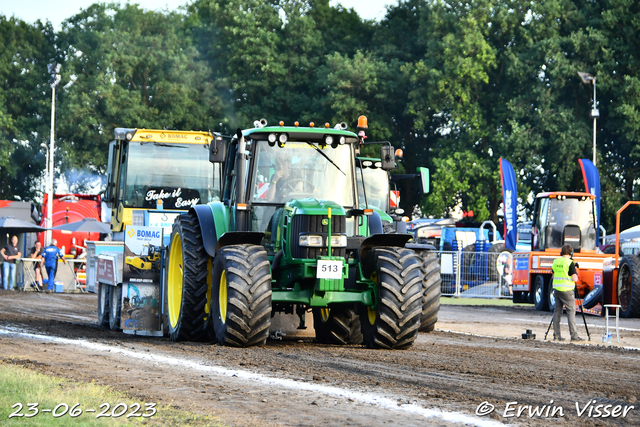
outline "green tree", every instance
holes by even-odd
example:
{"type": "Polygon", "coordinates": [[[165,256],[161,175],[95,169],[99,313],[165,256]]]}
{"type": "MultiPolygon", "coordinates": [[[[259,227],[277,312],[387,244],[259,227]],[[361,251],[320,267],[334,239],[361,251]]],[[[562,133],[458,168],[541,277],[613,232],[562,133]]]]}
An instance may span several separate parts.
{"type": "Polygon", "coordinates": [[[106,148],[115,127],[198,130],[217,130],[227,121],[217,80],[211,78],[212,72],[193,44],[190,18],[181,14],[145,11],[136,5],[95,4],[65,22],[59,39],[65,55],[63,82],[64,90],[61,96],[59,131],[60,144],[64,152],[64,169],[85,167],[90,172],[103,172],[106,165],[106,148]]]}
{"type": "Polygon", "coordinates": [[[39,21],[31,25],[13,17],[8,19],[0,14],[0,44],[3,48],[0,52],[0,149],[3,154],[0,158],[0,199],[32,200],[41,194],[40,178],[45,162],[41,152],[40,143],[48,141],[50,128],[48,119],[51,106],[51,91],[47,83],[50,78],[47,71],[47,65],[55,59],[55,45],[53,29],[49,23],[44,24],[39,21]]]}

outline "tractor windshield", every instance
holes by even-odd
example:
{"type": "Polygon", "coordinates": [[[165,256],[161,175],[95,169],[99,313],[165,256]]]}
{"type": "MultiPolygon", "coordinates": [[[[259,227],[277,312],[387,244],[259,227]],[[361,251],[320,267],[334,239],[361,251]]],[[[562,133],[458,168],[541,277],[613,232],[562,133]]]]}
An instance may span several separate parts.
{"type": "Polygon", "coordinates": [[[323,147],[314,143],[288,141],[285,146],[281,148],[277,145],[270,147],[267,141],[256,141],[256,156],[252,182],[253,187],[252,198],[254,203],[268,203],[283,204],[290,200],[306,198],[313,198],[332,201],[342,206],[354,206],[353,176],[351,146],[347,144],[334,148],[327,146],[323,147]]]}
{"type": "MultiPolygon", "coordinates": [[[[545,222],[547,226],[541,243],[543,248],[561,248],[565,243],[576,244],[583,249],[595,249],[596,243],[596,236],[594,208],[594,203],[592,199],[584,197],[582,198],[554,198],[548,199],[548,208],[546,212],[541,211],[541,220],[545,222]],[[577,232],[579,227],[579,237],[577,232]],[[576,233],[572,232],[576,229],[576,233]],[[570,233],[573,237],[570,238],[570,233]]],[[[546,204],[544,202],[541,207],[546,204]]]]}
{"type": "Polygon", "coordinates": [[[366,191],[366,201],[369,208],[377,208],[385,212],[389,211],[389,200],[390,192],[389,181],[387,171],[380,168],[365,167],[361,167],[362,171],[362,177],[360,173],[360,168],[356,171],[356,176],[358,184],[358,192],[359,204],[361,207],[365,206],[365,189],[366,191]],[[364,177],[364,187],[362,182],[364,177]]]}
{"type": "Polygon", "coordinates": [[[123,186],[123,203],[125,207],[150,208],[155,208],[158,200],[162,199],[164,209],[177,209],[186,210],[196,204],[202,204],[217,200],[220,196],[220,188],[218,168],[218,164],[212,165],[209,161],[209,153],[206,144],[185,144],[143,143],[133,142],[129,144],[126,163],[122,171],[126,178],[120,181],[123,186]]]}

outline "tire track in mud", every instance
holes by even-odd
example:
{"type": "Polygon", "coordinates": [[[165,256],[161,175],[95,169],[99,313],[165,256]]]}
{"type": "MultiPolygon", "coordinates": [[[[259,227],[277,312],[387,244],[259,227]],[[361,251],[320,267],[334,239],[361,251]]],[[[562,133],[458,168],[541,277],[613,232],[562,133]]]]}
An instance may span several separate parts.
{"type": "MultiPolygon", "coordinates": [[[[171,343],[165,338],[148,338],[99,329],[96,322],[95,299],[84,295],[64,295],[48,296],[0,292],[0,327],[17,325],[21,328],[71,339],[80,338],[112,347],[176,358],[182,360],[316,385],[328,386],[386,397],[401,405],[414,403],[422,407],[472,415],[480,404],[486,401],[496,406],[496,412],[490,416],[496,421],[535,426],[560,421],[573,425],[640,425],[640,408],[634,410],[624,419],[592,419],[576,416],[575,401],[582,407],[593,398],[600,403],[636,405],[640,395],[640,352],[618,347],[559,343],[515,339],[521,325],[502,331],[503,315],[530,316],[526,311],[517,309],[493,310],[482,317],[482,312],[472,307],[447,307],[442,320],[483,335],[439,331],[420,335],[412,348],[400,351],[371,350],[358,346],[331,346],[304,341],[268,341],[265,346],[240,349],[190,342],[171,343]],[[516,401],[533,406],[549,405],[551,400],[565,408],[566,416],[555,421],[542,418],[503,418],[498,412],[508,402],[516,401]],[[79,316],[90,320],[85,322],[64,316],[79,316]],[[487,335],[502,332],[502,339],[487,335]]],[[[282,391],[283,395],[278,399],[279,391],[253,395],[252,387],[246,385],[220,386],[220,398],[233,395],[223,410],[239,412],[230,403],[248,404],[244,400],[247,395],[256,414],[269,413],[261,399],[266,398],[269,406],[288,405],[289,419],[274,411],[269,414],[275,425],[369,425],[388,411],[369,407],[370,413],[357,407],[358,416],[349,417],[352,403],[342,398],[311,398],[308,392],[282,391]],[[333,411],[325,417],[309,409],[309,402],[318,401],[312,408],[333,411]],[[353,421],[336,422],[342,416],[353,421]]],[[[160,381],[171,378],[170,390],[163,394],[190,403],[199,399],[201,391],[211,382],[185,371],[159,373],[148,367],[147,375],[160,381]]],[[[416,426],[416,419],[395,412],[394,422],[384,418],[390,425],[416,426]]],[[[110,363],[113,370],[115,352],[92,352],[99,366],[110,363]]],[[[122,380],[110,381],[111,369],[104,367],[95,372],[103,381],[118,386],[122,380]]],[[[85,379],[53,363],[51,372],[69,375],[73,378],[85,379]]],[[[32,344],[22,341],[23,349],[48,347],[52,352],[52,345],[32,344]]],[[[161,383],[146,393],[154,396],[161,383]]],[[[634,335],[627,332],[624,337],[631,343],[634,335]]],[[[0,337],[0,351],[8,340],[0,337]]],[[[447,425],[446,421],[433,418],[432,422],[447,425]]],[[[246,419],[238,425],[256,425],[246,419]]],[[[532,313],[530,322],[543,317],[532,313]]],[[[637,329],[637,323],[627,322],[637,329]]]]}
{"type": "MultiPolygon", "coordinates": [[[[152,364],[178,367],[183,370],[205,373],[216,376],[233,377],[253,383],[272,386],[305,392],[311,392],[349,400],[376,407],[380,409],[412,415],[426,419],[435,419],[448,425],[468,424],[488,427],[497,426],[501,424],[489,419],[483,419],[458,412],[437,410],[423,407],[422,403],[402,395],[374,393],[273,376],[269,376],[247,370],[210,365],[201,360],[190,358],[181,358],[144,351],[138,351],[112,345],[87,341],[82,339],[70,339],[36,333],[18,328],[0,327],[0,335],[29,340],[50,342],[62,345],[80,347],[99,352],[92,357],[108,358],[114,355],[122,355],[129,359],[136,359],[152,364]]],[[[189,386],[182,389],[188,390],[189,386]]]]}
{"type": "MultiPolygon", "coordinates": [[[[291,355],[282,353],[281,357],[299,365],[322,366],[329,381],[340,377],[343,382],[381,384],[392,393],[402,392],[411,399],[425,400],[436,397],[442,406],[450,402],[466,402],[468,410],[473,411],[477,405],[485,401],[498,403],[522,400],[528,405],[540,407],[554,405],[573,409],[577,401],[581,407],[595,398],[598,403],[604,402],[616,405],[629,405],[626,395],[615,398],[609,398],[623,389],[637,394],[640,376],[636,368],[638,359],[631,356],[620,358],[628,363],[630,370],[622,375],[613,375],[606,371],[599,375],[600,386],[590,394],[588,382],[593,373],[589,368],[575,367],[571,372],[539,375],[532,371],[539,363],[526,368],[521,362],[505,361],[505,367],[472,366],[460,358],[460,363],[451,365],[451,357],[438,355],[438,360],[416,365],[415,355],[423,350],[417,346],[416,350],[391,353],[393,357],[382,357],[393,361],[376,362],[369,359],[370,351],[351,348],[335,348],[330,351],[318,349],[318,353],[325,353],[325,357],[319,357],[314,354],[305,355],[298,353],[291,355]],[[341,350],[346,354],[336,357],[336,352],[341,350]],[[581,381],[574,381],[573,376],[583,377],[581,381]],[[355,358],[348,360],[347,353],[355,358]],[[327,370],[333,371],[329,377],[327,370]]],[[[548,347],[538,346],[523,350],[520,344],[507,340],[500,345],[509,347],[516,358],[521,360],[531,356],[524,354],[525,350],[536,351],[549,355],[557,354],[557,344],[547,343],[548,347]]],[[[574,357],[586,350],[590,350],[588,346],[572,346],[576,349],[565,346],[560,352],[573,353],[574,357]]],[[[485,344],[488,362],[498,352],[485,344]]],[[[465,354],[465,347],[458,344],[452,353],[465,354]]],[[[559,360],[556,356],[549,359],[548,364],[559,360]]],[[[610,353],[621,353],[611,349],[610,353]]],[[[473,347],[478,346],[478,342],[474,342],[473,347]]],[[[566,419],[572,418],[569,414],[566,419]]]]}

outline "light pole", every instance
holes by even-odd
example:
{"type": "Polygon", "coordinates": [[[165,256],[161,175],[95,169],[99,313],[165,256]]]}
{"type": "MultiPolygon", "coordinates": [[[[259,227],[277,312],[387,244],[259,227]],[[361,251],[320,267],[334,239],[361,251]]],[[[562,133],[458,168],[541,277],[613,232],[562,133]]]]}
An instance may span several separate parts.
{"type": "MultiPolygon", "coordinates": [[[[55,89],[61,79],[59,73],[62,65],[55,63],[49,65],[49,72],[52,76],[49,82],[52,89],[51,131],[50,132],[50,146],[48,152],[48,176],[49,174],[48,183],[47,220],[47,224],[49,228],[52,226],[52,207],[54,195],[53,183],[54,179],[54,158],[55,148],[54,144],[55,122],[55,89]]],[[[45,247],[51,244],[52,230],[46,230],[45,247]]]]}
{"type": "MultiPolygon", "coordinates": [[[[48,191],[49,185],[48,187],[49,179],[49,168],[48,170],[49,164],[49,147],[46,143],[41,143],[40,146],[46,150],[45,176],[44,180],[44,184],[43,199],[45,193],[48,194],[49,190],[48,191]]],[[[48,228],[49,226],[48,222],[48,218],[45,217],[45,228],[48,228]]]]}
{"type": "Polygon", "coordinates": [[[594,167],[596,164],[596,121],[599,116],[599,111],[596,106],[596,77],[584,72],[578,72],[582,82],[587,84],[591,82],[593,83],[593,107],[590,114],[593,119],[593,161],[594,167]]]}

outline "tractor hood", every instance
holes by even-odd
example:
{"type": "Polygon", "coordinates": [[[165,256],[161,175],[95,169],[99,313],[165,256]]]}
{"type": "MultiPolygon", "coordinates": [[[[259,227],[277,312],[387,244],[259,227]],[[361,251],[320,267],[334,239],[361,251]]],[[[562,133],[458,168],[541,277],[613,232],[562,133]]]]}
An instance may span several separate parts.
{"type": "Polygon", "coordinates": [[[306,199],[292,200],[285,204],[285,209],[292,211],[292,214],[297,215],[327,215],[328,211],[328,208],[331,208],[331,215],[345,215],[344,208],[338,204],[332,201],[312,198],[304,198],[306,199]]]}

